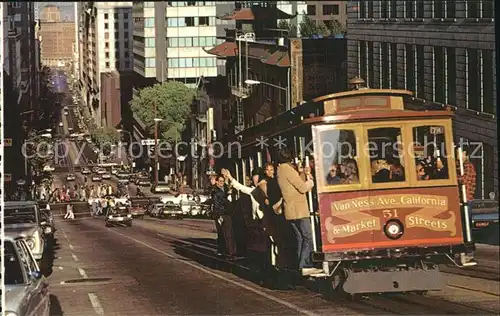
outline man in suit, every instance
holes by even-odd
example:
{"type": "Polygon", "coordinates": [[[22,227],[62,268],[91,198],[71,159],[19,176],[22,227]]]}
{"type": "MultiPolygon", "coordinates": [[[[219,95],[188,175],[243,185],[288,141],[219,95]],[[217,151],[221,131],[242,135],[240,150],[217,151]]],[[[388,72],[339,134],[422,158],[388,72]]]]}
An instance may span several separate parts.
{"type": "Polygon", "coordinates": [[[309,209],[306,197],[306,193],[313,189],[314,183],[310,172],[306,169],[306,181],[303,180],[295,168],[292,164],[293,157],[291,153],[288,149],[282,149],[278,154],[278,160],[277,179],[282,195],[284,203],[284,213],[286,220],[290,222],[292,228],[296,239],[297,249],[298,267],[303,276],[321,273],[322,270],[313,268],[311,255],[313,249],[311,224],[309,216],[309,209]]]}

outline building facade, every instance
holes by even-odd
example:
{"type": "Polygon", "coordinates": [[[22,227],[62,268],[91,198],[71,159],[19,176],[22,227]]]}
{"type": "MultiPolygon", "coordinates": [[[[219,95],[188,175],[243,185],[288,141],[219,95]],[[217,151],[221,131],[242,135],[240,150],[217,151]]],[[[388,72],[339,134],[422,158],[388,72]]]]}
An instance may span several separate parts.
{"type": "Polygon", "coordinates": [[[39,20],[43,22],[61,22],[61,12],[59,7],[51,4],[48,4],[41,8],[39,19],[39,20]]]}
{"type": "Polygon", "coordinates": [[[133,69],[132,40],[132,2],[85,2],[78,5],[78,14],[80,69],[80,91],[84,102],[98,126],[106,126],[106,120],[102,115],[103,111],[100,92],[101,88],[101,73],[111,72],[116,70],[120,72],[126,72],[133,69]]]}
{"type": "Polygon", "coordinates": [[[170,2],[134,2],[133,14],[134,24],[133,36],[134,40],[134,71],[142,78],[154,78],[158,83],[167,80],[178,80],[194,87],[201,76],[214,78],[217,74],[217,62],[215,58],[204,51],[203,47],[214,47],[217,43],[217,28],[216,19],[218,2],[210,1],[175,1],[170,2]]]}
{"type": "Polygon", "coordinates": [[[5,174],[5,187],[7,192],[14,187],[19,179],[29,179],[23,164],[24,159],[21,151],[23,140],[32,129],[36,121],[38,105],[39,85],[36,42],[35,33],[34,6],[32,2],[13,2],[2,4],[3,8],[2,26],[3,62],[3,108],[4,112],[3,119],[4,155],[3,159],[5,174]]]}
{"type": "Polygon", "coordinates": [[[320,21],[326,24],[333,22],[335,20],[339,21],[341,24],[345,26],[347,21],[347,1],[306,1],[307,5],[306,9],[307,15],[310,19],[316,21],[320,21]]]}
{"type": "Polygon", "coordinates": [[[495,2],[491,0],[467,1],[415,1],[349,1],[348,6],[348,71],[349,77],[361,76],[371,88],[396,88],[414,91],[417,98],[450,105],[456,107],[454,122],[455,141],[457,145],[462,140],[469,143],[474,155],[472,161],[476,168],[478,176],[476,198],[488,198],[490,192],[498,193],[498,152],[497,141],[495,29],[494,13],[495,2]]]}
{"type": "Polygon", "coordinates": [[[41,39],[41,54],[42,62],[45,66],[52,67],[63,67],[71,64],[73,60],[73,50],[75,43],[75,22],[67,22],[47,21],[41,20],[39,32],[41,39]]]}

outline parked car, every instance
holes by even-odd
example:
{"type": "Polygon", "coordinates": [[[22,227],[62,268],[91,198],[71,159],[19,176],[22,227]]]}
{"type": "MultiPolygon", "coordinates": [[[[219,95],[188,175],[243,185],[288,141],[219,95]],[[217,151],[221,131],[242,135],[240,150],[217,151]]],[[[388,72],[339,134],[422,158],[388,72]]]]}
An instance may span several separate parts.
{"type": "Polygon", "coordinates": [[[50,295],[48,291],[48,285],[26,240],[16,234],[7,233],[3,236],[4,240],[4,252],[3,256],[4,272],[2,277],[5,287],[5,306],[2,306],[2,311],[7,315],[35,315],[46,316],[50,315],[50,295]]]}
{"type": "Polygon", "coordinates": [[[154,217],[160,217],[160,215],[159,215],[163,208],[164,204],[162,203],[157,203],[155,204],[150,206],[149,210],[148,212],[149,216],[154,217]]]}
{"type": "Polygon", "coordinates": [[[477,242],[498,245],[499,243],[499,233],[500,229],[499,218],[499,211],[498,213],[499,205],[497,200],[474,200],[470,202],[471,210],[470,209],[471,216],[471,228],[474,241],[477,242]]]}
{"type": "Polygon", "coordinates": [[[33,201],[6,201],[4,208],[4,228],[5,234],[9,234],[13,236],[19,236],[26,239],[26,243],[33,254],[34,257],[37,261],[42,259],[45,247],[45,241],[43,237],[43,228],[41,224],[41,218],[38,203],[33,201]]]}
{"type": "Polygon", "coordinates": [[[106,172],[102,174],[102,179],[111,179],[111,174],[107,172],[106,172]]]}

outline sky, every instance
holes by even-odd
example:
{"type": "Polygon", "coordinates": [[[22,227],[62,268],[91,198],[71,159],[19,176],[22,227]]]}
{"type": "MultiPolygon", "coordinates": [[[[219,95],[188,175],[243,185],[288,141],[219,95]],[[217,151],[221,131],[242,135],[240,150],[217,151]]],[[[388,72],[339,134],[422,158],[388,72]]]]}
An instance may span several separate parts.
{"type": "Polygon", "coordinates": [[[44,7],[48,4],[50,4],[55,5],[59,7],[61,11],[61,19],[65,19],[65,18],[69,21],[74,21],[74,8],[75,2],[37,2],[38,8],[38,13],[40,13],[44,7]]]}

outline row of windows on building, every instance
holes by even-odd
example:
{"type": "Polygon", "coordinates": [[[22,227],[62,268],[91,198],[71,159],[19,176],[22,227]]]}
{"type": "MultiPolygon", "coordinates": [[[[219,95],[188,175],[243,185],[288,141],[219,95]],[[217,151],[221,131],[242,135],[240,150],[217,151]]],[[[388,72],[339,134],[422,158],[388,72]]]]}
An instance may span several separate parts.
{"type": "MultiPolygon", "coordinates": [[[[338,4],[328,4],[326,5],[322,5],[322,15],[339,15],[340,11],[339,6],[338,4]]],[[[317,6],[315,5],[307,5],[307,12],[306,10],[307,15],[313,15],[313,16],[317,15],[317,6]]]]}
{"type": "MultiPolygon", "coordinates": [[[[128,49],[129,47],[129,43],[130,42],[127,41],[123,42],[124,46],[124,49],[128,49]]],[[[116,41],[115,44],[115,50],[119,50],[120,46],[120,42],[116,41]]],[[[109,49],[109,43],[107,40],[105,43],[105,49],[109,49]]]]}
{"type": "Polygon", "coordinates": [[[181,27],[204,26],[215,26],[216,24],[216,17],[210,17],[205,16],[201,17],[182,17],[166,18],[167,20],[167,26],[170,27],[181,27]]]}
{"type": "MultiPolygon", "coordinates": [[[[126,20],[128,19],[129,15],[129,14],[125,12],[124,14],[123,12],[123,19],[126,20]]],[[[109,19],[109,15],[108,13],[104,13],[104,19],[107,20],[109,19]]],[[[119,19],[119,15],[118,13],[114,13],[114,19],[117,20],[119,19]]]]}
{"type": "MultiPolygon", "coordinates": [[[[129,27],[129,23],[127,22],[123,22],[123,27],[124,29],[128,29],[129,27]]],[[[117,22],[114,23],[114,27],[117,31],[119,28],[119,23],[117,22]]],[[[104,29],[107,30],[109,29],[109,23],[104,23],[104,29]]]]}
{"type": "MultiPolygon", "coordinates": [[[[167,64],[169,68],[186,68],[209,67],[216,67],[216,58],[212,57],[192,57],[188,58],[167,58],[167,64]]],[[[156,58],[145,58],[139,55],[134,54],[134,59],[143,62],[146,68],[156,68],[156,58]]]]}
{"type": "Polygon", "coordinates": [[[215,1],[169,1],[167,2],[168,6],[178,7],[191,6],[211,6],[215,5],[215,1]]]}
{"type": "MultiPolygon", "coordinates": [[[[379,51],[375,51],[374,42],[366,41],[358,41],[358,53],[359,75],[366,80],[370,87],[379,88],[402,88],[415,92],[417,97],[427,99],[426,94],[432,96],[432,101],[446,104],[457,105],[457,57],[456,48],[449,47],[432,46],[432,62],[431,73],[426,72],[425,63],[426,59],[424,45],[404,44],[403,53],[404,66],[403,77],[403,82],[398,81],[398,49],[395,43],[380,42],[379,51]],[[375,74],[375,61],[377,57],[379,66],[378,78],[375,74]],[[431,86],[427,83],[431,79],[431,86]]],[[[496,115],[496,105],[494,101],[494,51],[488,50],[466,49],[465,62],[465,104],[467,109],[496,115]]]]}
{"type": "Polygon", "coordinates": [[[167,41],[167,47],[210,47],[215,46],[217,42],[217,38],[214,36],[207,36],[203,37],[178,37],[168,38],[167,41]]]}
{"type": "MultiPolygon", "coordinates": [[[[124,68],[130,68],[130,61],[125,61],[124,64],[124,68]]],[[[116,69],[120,69],[121,67],[120,68],[120,63],[119,61],[115,61],[115,67],[116,69]]],[[[105,68],[109,69],[110,67],[110,63],[111,62],[107,61],[105,63],[105,68]]]]}
{"type": "Polygon", "coordinates": [[[216,58],[212,57],[196,57],[192,58],[169,58],[168,61],[168,67],[171,68],[181,68],[204,67],[216,67],[216,58]]]}
{"type": "MultiPolygon", "coordinates": [[[[203,36],[201,37],[181,37],[167,38],[167,47],[212,47],[224,41],[224,39],[218,39],[213,36],[203,36]]],[[[144,38],[139,36],[133,36],[134,42],[138,42],[143,43],[145,48],[154,48],[156,43],[155,42],[155,38],[153,37],[144,38]]]]}
{"type": "MultiPolygon", "coordinates": [[[[456,18],[457,4],[457,0],[436,0],[432,1],[422,0],[407,0],[403,2],[398,0],[381,0],[383,1],[361,0],[357,6],[358,18],[379,18],[383,19],[396,18],[456,18]],[[380,9],[376,13],[376,5],[380,9]],[[403,10],[398,10],[402,5],[403,10]]],[[[494,18],[494,0],[467,0],[465,8],[465,18],[494,18]]]]}

